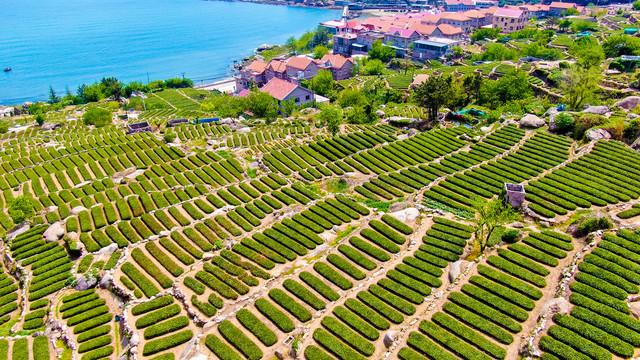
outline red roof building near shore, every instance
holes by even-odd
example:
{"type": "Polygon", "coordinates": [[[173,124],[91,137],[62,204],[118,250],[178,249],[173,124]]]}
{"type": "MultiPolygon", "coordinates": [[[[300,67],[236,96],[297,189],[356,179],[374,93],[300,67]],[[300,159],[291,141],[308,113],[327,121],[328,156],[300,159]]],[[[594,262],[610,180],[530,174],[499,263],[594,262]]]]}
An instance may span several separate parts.
{"type": "Polygon", "coordinates": [[[298,85],[282,79],[277,78],[273,78],[260,90],[267,93],[279,101],[279,102],[292,100],[297,105],[299,105],[314,101],[315,99],[313,91],[302,87],[298,85]]]}

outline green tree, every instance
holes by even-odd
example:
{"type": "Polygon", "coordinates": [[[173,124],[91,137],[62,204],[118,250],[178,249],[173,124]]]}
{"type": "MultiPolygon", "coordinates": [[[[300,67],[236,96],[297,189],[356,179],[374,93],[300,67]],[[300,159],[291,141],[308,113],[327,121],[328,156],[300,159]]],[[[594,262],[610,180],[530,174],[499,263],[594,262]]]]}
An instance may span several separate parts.
{"type": "Polygon", "coordinates": [[[321,69],[315,77],[310,80],[306,83],[310,89],[319,94],[325,96],[329,96],[333,90],[336,83],[330,70],[321,69]]]}
{"type": "Polygon", "coordinates": [[[267,93],[260,91],[254,91],[249,94],[247,104],[248,102],[248,110],[252,112],[255,116],[260,118],[264,118],[268,120],[272,120],[276,118],[279,110],[279,108],[277,100],[267,93]]]}
{"type": "Polygon", "coordinates": [[[312,38],[307,45],[307,49],[308,48],[312,49],[319,45],[328,45],[332,37],[331,35],[325,27],[319,27],[315,33],[314,33],[312,38]]]}
{"type": "Polygon", "coordinates": [[[30,218],[35,215],[35,211],[33,205],[33,199],[29,197],[25,196],[21,196],[13,199],[10,203],[8,212],[14,223],[15,224],[19,224],[30,218]]]}
{"type": "Polygon", "coordinates": [[[414,88],[414,98],[419,105],[428,109],[428,117],[430,121],[435,122],[440,108],[452,100],[454,95],[453,86],[453,77],[449,73],[444,75],[436,76],[430,76],[426,81],[414,88]]]}
{"type": "Polygon", "coordinates": [[[623,55],[636,55],[640,54],[640,38],[630,36],[626,35],[612,35],[605,40],[602,44],[602,48],[607,58],[616,57],[623,55]]]}
{"type": "Polygon", "coordinates": [[[546,19],[545,24],[547,28],[554,28],[557,24],[558,26],[558,18],[554,16],[551,16],[546,19]]]}
{"type": "Polygon", "coordinates": [[[495,227],[508,222],[513,221],[518,219],[518,215],[512,207],[501,198],[499,198],[488,201],[475,196],[472,200],[473,204],[472,208],[476,211],[476,215],[472,220],[475,224],[475,230],[476,240],[482,253],[486,250],[488,238],[495,227]]]}
{"type": "Polygon", "coordinates": [[[339,126],[343,119],[343,115],[341,109],[335,106],[325,104],[320,107],[320,111],[321,110],[317,117],[320,122],[322,126],[326,126],[329,132],[334,135],[339,131],[339,126]]]}
{"type": "Polygon", "coordinates": [[[633,3],[633,10],[637,10],[636,11],[640,10],[640,1],[636,1],[634,2],[633,3]]]}
{"type": "Polygon", "coordinates": [[[112,113],[108,110],[96,106],[92,106],[86,110],[83,116],[83,120],[86,125],[93,125],[96,127],[103,127],[112,123],[112,113]]]}
{"type": "Polygon", "coordinates": [[[114,100],[119,100],[124,94],[123,85],[114,77],[109,77],[101,79],[101,84],[104,90],[104,94],[108,97],[113,97],[114,100]]]}
{"type": "Polygon", "coordinates": [[[163,137],[163,141],[164,139],[165,143],[172,143],[176,138],[176,133],[174,132],[167,132],[163,137]]]}
{"type": "Polygon", "coordinates": [[[389,46],[383,45],[381,40],[377,40],[373,42],[371,49],[368,54],[369,54],[369,58],[373,60],[377,59],[385,63],[389,62],[392,59],[396,56],[396,52],[393,48],[389,46]]]}
{"type": "Polygon", "coordinates": [[[464,76],[462,82],[464,92],[468,100],[467,103],[468,103],[477,98],[484,81],[484,77],[481,74],[473,72],[475,73],[470,73],[464,76]]]}
{"type": "Polygon", "coordinates": [[[558,21],[558,25],[559,29],[566,31],[567,29],[571,27],[572,23],[571,20],[567,19],[563,19],[563,20],[558,21]]]}
{"type": "Polygon", "coordinates": [[[480,41],[486,39],[497,39],[500,33],[500,29],[498,28],[483,28],[481,29],[476,29],[471,36],[472,41],[475,42],[480,41]]]}
{"type": "Polygon", "coordinates": [[[216,112],[215,113],[218,117],[225,118],[231,117],[232,118],[237,118],[246,108],[246,99],[244,98],[235,97],[226,94],[216,97],[201,104],[201,110],[208,113],[216,112]]]}
{"type": "Polygon", "coordinates": [[[555,122],[559,132],[564,133],[564,132],[572,130],[574,126],[575,122],[574,118],[571,114],[565,113],[564,112],[559,114],[555,117],[555,122]]]}
{"type": "Polygon", "coordinates": [[[2,121],[4,122],[0,122],[0,134],[3,134],[7,133],[10,126],[9,123],[2,121]]]}
{"type": "Polygon", "coordinates": [[[87,102],[96,102],[101,100],[106,97],[103,86],[97,83],[90,86],[86,86],[83,88],[82,97],[87,102]]]}
{"type": "Polygon", "coordinates": [[[564,10],[561,12],[561,16],[565,17],[566,16],[571,16],[580,15],[580,13],[578,10],[571,8],[567,8],[569,9],[564,10]]]}
{"type": "Polygon", "coordinates": [[[495,43],[491,43],[486,46],[486,49],[483,53],[474,55],[472,60],[489,61],[494,61],[515,60],[518,56],[517,51],[515,50],[506,48],[503,44],[495,43]]]}
{"type": "Polygon", "coordinates": [[[597,24],[586,20],[575,21],[571,26],[571,27],[574,32],[578,32],[595,31],[597,30],[597,24]]]}
{"type": "Polygon", "coordinates": [[[595,67],[587,68],[575,65],[573,65],[567,72],[561,84],[561,88],[565,94],[565,103],[572,109],[580,109],[583,104],[596,98],[599,90],[599,84],[601,77],[600,69],[595,67]]]}
{"type": "Polygon", "coordinates": [[[319,45],[314,48],[314,58],[317,59],[321,59],[325,55],[329,53],[329,49],[324,45],[319,45]]]}
{"type": "Polygon", "coordinates": [[[385,67],[384,63],[381,60],[377,59],[369,59],[366,63],[363,71],[365,75],[380,75],[385,67]]]}
{"type": "Polygon", "coordinates": [[[355,89],[345,89],[340,93],[337,103],[343,108],[348,107],[363,106],[368,104],[369,102],[368,100],[362,91],[355,89]]]}
{"type": "Polygon", "coordinates": [[[35,115],[34,119],[36,123],[41,127],[46,120],[46,116],[42,111],[38,111],[35,115]]]}
{"type": "Polygon", "coordinates": [[[292,97],[291,99],[284,101],[283,100],[280,104],[280,109],[282,113],[286,116],[291,116],[293,112],[299,108],[300,107],[295,104],[295,101],[292,97]]]}
{"type": "Polygon", "coordinates": [[[50,104],[54,104],[60,102],[60,98],[55,91],[51,85],[50,84],[49,95],[49,102],[50,104]]]}

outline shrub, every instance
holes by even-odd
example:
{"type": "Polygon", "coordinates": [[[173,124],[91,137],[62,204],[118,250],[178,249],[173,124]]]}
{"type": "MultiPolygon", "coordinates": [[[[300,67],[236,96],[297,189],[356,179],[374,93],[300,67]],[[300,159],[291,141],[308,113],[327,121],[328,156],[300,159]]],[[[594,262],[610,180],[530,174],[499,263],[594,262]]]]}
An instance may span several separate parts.
{"type": "Polygon", "coordinates": [[[280,289],[272,289],[269,293],[269,297],[299,320],[299,321],[304,322],[311,320],[311,313],[305,308],[299,304],[280,289]]]}
{"type": "MultiPolygon", "coordinates": [[[[419,326],[421,331],[428,335],[449,350],[463,358],[481,358],[480,352],[454,335],[446,331],[429,321],[423,320],[419,326]]],[[[499,357],[497,358],[501,359],[504,357],[499,357]]]]}
{"type": "Polygon", "coordinates": [[[325,308],[326,304],[320,299],[302,285],[299,283],[291,279],[286,279],[283,284],[284,288],[309,305],[316,310],[321,310],[325,308]]]}
{"type": "Polygon", "coordinates": [[[290,318],[268,301],[264,299],[256,299],[255,304],[256,308],[279,329],[284,332],[288,333],[294,330],[295,326],[293,322],[290,318]]]}
{"type": "Polygon", "coordinates": [[[441,312],[438,312],[432,316],[432,321],[438,324],[452,333],[472,344],[486,353],[497,359],[504,359],[506,356],[506,350],[499,346],[491,342],[476,332],[468,328],[449,316],[441,312]]]}
{"type": "Polygon", "coordinates": [[[205,342],[205,344],[216,356],[222,360],[243,360],[243,358],[233,351],[231,347],[230,347],[220,339],[214,335],[207,335],[205,342]]]}
{"type": "Polygon", "coordinates": [[[413,231],[413,229],[412,228],[393,217],[389,215],[383,215],[381,219],[383,221],[387,224],[392,227],[396,230],[406,235],[410,235],[413,231]]]}
{"type": "Polygon", "coordinates": [[[236,313],[236,317],[241,324],[255,336],[266,346],[272,346],[277,342],[277,338],[275,334],[266,326],[254,315],[250,311],[246,309],[241,309],[236,313]]]}
{"type": "Polygon", "coordinates": [[[190,330],[186,330],[171,335],[166,337],[150,341],[145,343],[143,349],[143,355],[148,356],[180,345],[185,343],[190,340],[193,336],[193,332],[190,330]]]}
{"type": "Polygon", "coordinates": [[[348,346],[338,340],[322,329],[317,328],[313,334],[313,339],[333,353],[337,355],[342,359],[365,360],[366,358],[353,350],[348,346]]]}
{"type": "Polygon", "coordinates": [[[370,357],[375,351],[375,347],[370,343],[361,337],[331,316],[325,316],[321,322],[324,327],[362,354],[370,357]]]}
{"type": "Polygon", "coordinates": [[[144,275],[134,266],[130,262],[126,262],[121,266],[121,270],[144,292],[147,297],[151,297],[160,292],[155,285],[144,275]]]}
{"type": "Polygon", "coordinates": [[[515,229],[508,229],[502,233],[501,240],[507,243],[513,243],[517,242],[519,234],[519,230],[515,229]]]}
{"type": "Polygon", "coordinates": [[[353,283],[341,275],[327,264],[323,262],[316,262],[313,267],[315,271],[337,286],[343,290],[347,290],[353,287],[353,283]]]}

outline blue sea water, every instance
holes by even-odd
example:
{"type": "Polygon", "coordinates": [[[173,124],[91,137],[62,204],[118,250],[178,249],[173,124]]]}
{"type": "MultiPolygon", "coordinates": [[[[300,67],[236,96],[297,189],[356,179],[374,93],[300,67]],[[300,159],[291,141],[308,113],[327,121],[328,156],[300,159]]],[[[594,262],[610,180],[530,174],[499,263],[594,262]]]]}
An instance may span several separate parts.
{"type": "Polygon", "coordinates": [[[338,11],[309,8],[267,5],[237,2],[186,0],[20,0],[16,1],[1,1],[3,17],[0,21],[0,70],[12,66],[12,72],[0,72],[0,104],[18,104],[26,101],[47,100],[50,85],[59,93],[64,93],[67,86],[73,93],[82,83],[89,84],[112,75],[125,82],[154,80],[185,75],[198,85],[229,76],[234,62],[253,53],[254,49],[265,43],[272,44],[283,43],[291,35],[299,36],[309,30],[314,30],[320,22],[340,17],[338,11]]]}

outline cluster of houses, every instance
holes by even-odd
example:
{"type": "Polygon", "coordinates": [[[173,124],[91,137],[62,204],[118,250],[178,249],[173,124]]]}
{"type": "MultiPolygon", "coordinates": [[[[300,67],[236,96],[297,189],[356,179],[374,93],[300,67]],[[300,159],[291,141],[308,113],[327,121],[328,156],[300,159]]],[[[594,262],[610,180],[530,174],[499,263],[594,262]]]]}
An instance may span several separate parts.
{"type": "Polygon", "coordinates": [[[356,19],[348,21],[329,21],[319,24],[333,34],[333,52],[348,56],[367,53],[371,48],[374,41],[379,40],[395,49],[398,56],[404,56],[412,50],[412,60],[417,61],[440,58],[446,55],[452,47],[465,45],[469,38],[469,34],[475,29],[484,28],[500,28],[502,33],[506,34],[524,29],[531,18],[541,19],[550,16],[559,16],[569,9],[573,9],[579,14],[585,14],[585,7],[573,3],[553,2],[549,5],[535,4],[497,6],[499,1],[491,0],[447,0],[443,7],[446,11],[435,10],[368,18],[364,20],[356,19]]]}
{"type": "Polygon", "coordinates": [[[239,96],[246,96],[251,85],[255,85],[281,102],[293,100],[296,105],[302,105],[314,101],[325,101],[310,90],[300,86],[302,80],[309,80],[315,77],[320,70],[329,70],[336,81],[350,78],[355,60],[350,57],[345,57],[338,54],[327,54],[318,60],[306,55],[293,56],[286,59],[275,59],[267,63],[260,60],[255,60],[247,66],[241,69],[237,81],[237,88],[240,89],[239,96]]]}

